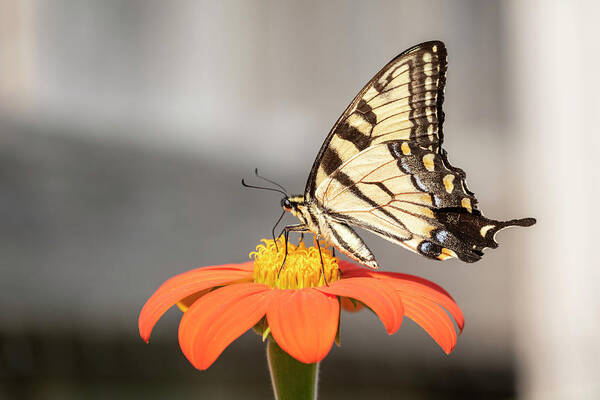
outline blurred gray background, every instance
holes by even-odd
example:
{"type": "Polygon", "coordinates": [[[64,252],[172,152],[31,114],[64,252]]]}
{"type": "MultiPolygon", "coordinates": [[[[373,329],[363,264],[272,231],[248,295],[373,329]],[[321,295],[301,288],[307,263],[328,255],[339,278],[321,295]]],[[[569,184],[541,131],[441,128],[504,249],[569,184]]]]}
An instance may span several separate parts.
{"type": "Polygon", "coordinates": [[[475,265],[431,262],[368,234],[366,240],[387,270],[417,274],[445,286],[465,312],[466,327],[453,354],[447,357],[421,329],[407,319],[399,333],[389,337],[371,313],[343,315],[342,348],[334,348],[321,367],[321,398],[502,399],[591,399],[600,397],[600,334],[597,254],[598,140],[599,6],[593,2],[527,1],[373,1],[369,2],[215,1],[0,1],[0,397],[12,399],[147,398],[270,398],[263,344],[251,331],[235,342],[207,372],[196,372],[178,350],[176,329],[180,313],[171,310],[158,325],[148,346],[137,335],[137,317],[143,303],[166,278],[197,266],[244,261],[262,237],[267,237],[280,209],[277,195],[242,188],[239,182],[256,168],[300,194],[315,156],[330,127],[365,82],[397,53],[421,41],[443,39],[449,51],[445,133],[450,160],[467,171],[470,188],[476,192],[482,210],[492,218],[537,217],[536,227],[499,233],[500,246],[475,265]]]}

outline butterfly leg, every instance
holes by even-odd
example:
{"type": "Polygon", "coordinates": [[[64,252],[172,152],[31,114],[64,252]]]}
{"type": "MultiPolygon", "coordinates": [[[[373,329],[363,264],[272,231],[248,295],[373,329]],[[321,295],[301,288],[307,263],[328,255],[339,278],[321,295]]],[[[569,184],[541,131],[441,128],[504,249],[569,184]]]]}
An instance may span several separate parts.
{"type": "Polygon", "coordinates": [[[287,258],[288,252],[288,245],[289,231],[285,229],[284,230],[284,235],[285,249],[284,258],[281,266],[279,269],[277,275],[278,280],[279,278],[279,276],[285,264],[287,258]]]}
{"type": "Polygon", "coordinates": [[[325,273],[324,268],[324,263],[321,250],[318,236],[315,236],[315,243],[317,246],[320,258],[321,264],[321,272],[323,276],[324,281],[326,286],[329,286],[328,283],[325,273]]]}
{"type": "Polygon", "coordinates": [[[277,277],[279,278],[280,273],[284,266],[287,258],[288,252],[288,241],[290,232],[301,232],[301,233],[309,231],[308,225],[302,224],[298,224],[296,225],[291,225],[284,227],[282,232],[279,236],[280,237],[282,233],[284,235],[285,248],[285,252],[283,262],[278,272],[277,277]]]}
{"type": "MultiPolygon", "coordinates": [[[[277,241],[275,237],[275,230],[277,226],[283,217],[285,213],[285,210],[278,219],[272,229],[272,235],[276,250],[278,253],[278,248],[277,241]]],[[[279,237],[282,235],[280,234],[277,236],[279,237]]]]}

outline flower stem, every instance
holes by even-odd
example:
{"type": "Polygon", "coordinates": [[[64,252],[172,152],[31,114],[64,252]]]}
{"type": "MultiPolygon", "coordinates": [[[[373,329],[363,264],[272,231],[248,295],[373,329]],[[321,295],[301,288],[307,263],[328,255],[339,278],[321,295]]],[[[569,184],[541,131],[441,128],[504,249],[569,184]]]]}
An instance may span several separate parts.
{"type": "Polygon", "coordinates": [[[275,394],[276,400],[313,400],[317,398],[317,383],[318,363],[308,364],[303,363],[295,359],[281,349],[273,339],[269,339],[267,347],[267,355],[271,378],[275,394]]]}

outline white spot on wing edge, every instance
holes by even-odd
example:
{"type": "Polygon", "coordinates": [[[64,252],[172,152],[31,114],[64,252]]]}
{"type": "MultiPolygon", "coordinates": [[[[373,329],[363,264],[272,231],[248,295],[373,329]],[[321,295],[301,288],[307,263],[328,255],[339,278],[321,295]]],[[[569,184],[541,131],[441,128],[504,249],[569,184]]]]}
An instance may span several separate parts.
{"type": "Polygon", "coordinates": [[[404,155],[409,155],[411,154],[411,150],[410,147],[407,142],[402,142],[401,146],[401,150],[404,155]]]}
{"type": "Polygon", "coordinates": [[[482,237],[485,237],[487,233],[490,229],[492,229],[496,226],[492,224],[493,225],[487,225],[483,226],[480,230],[480,233],[482,237]]]}
{"type": "Polygon", "coordinates": [[[472,213],[472,207],[471,202],[469,198],[463,198],[461,202],[462,207],[464,207],[470,213],[472,213]]]}
{"type": "Polygon", "coordinates": [[[446,174],[443,179],[443,183],[445,187],[446,192],[451,193],[453,192],[454,186],[453,182],[455,178],[454,175],[450,174],[446,174]]]}
{"type": "Polygon", "coordinates": [[[432,153],[430,153],[423,156],[422,160],[424,165],[427,170],[431,172],[434,171],[435,167],[434,159],[435,155],[432,153]]]}

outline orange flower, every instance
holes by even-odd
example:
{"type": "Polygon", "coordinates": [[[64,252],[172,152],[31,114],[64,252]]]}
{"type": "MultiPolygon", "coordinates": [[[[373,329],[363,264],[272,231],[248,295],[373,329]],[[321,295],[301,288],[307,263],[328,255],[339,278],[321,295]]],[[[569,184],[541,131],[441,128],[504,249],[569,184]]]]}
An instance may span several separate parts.
{"type": "Polygon", "coordinates": [[[375,272],[345,261],[338,261],[328,248],[322,248],[323,267],[317,247],[306,248],[302,242],[297,246],[289,243],[285,267],[279,272],[284,257],[283,240],[278,240],[278,251],[273,240],[265,240],[251,255],[253,262],[199,268],[176,276],[166,281],[147,301],[139,315],[139,329],[141,337],[147,342],[155,324],[170,307],[177,304],[184,313],[179,328],[179,340],[182,351],[191,363],[200,370],[207,369],[230,343],[254,326],[263,332],[263,338],[270,334],[281,348],[296,359],[305,363],[319,362],[328,354],[338,332],[340,312],[340,306],[349,311],[359,311],[364,304],[377,315],[390,335],[399,329],[404,315],[416,322],[449,354],[457,343],[457,333],[447,311],[453,316],[461,332],[464,325],[462,312],[448,293],[435,284],[422,278],[405,274],[386,272],[375,272]]]}

